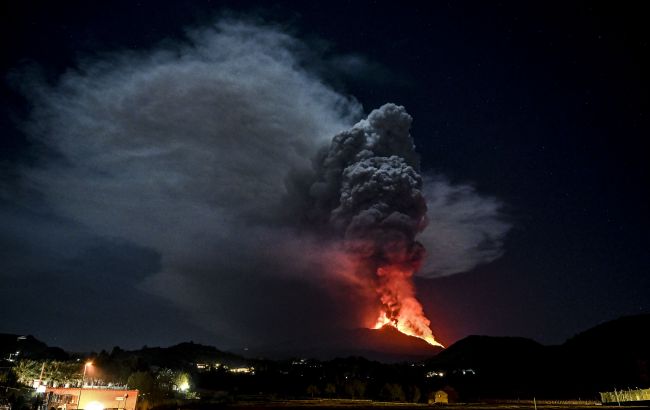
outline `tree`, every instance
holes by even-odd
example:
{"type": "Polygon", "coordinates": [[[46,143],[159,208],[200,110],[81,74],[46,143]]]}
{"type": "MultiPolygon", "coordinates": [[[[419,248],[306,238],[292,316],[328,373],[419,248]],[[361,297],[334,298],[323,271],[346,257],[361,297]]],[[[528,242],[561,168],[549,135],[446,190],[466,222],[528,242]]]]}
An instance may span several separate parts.
{"type": "Polygon", "coordinates": [[[324,388],[324,393],[329,397],[334,397],[336,393],[336,386],[332,383],[327,383],[324,388]]]}
{"type": "Polygon", "coordinates": [[[40,374],[42,363],[32,360],[21,360],[13,367],[13,371],[19,383],[26,385],[31,385],[34,379],[38,379],[40,374]]]}
{"type": "Polygon", "coordinates": [[[43,379],[52,383],[56,383],[61,385],[67,383],[76,384],[81,381],[82,375],[82,365],[75,361],[39,361],[26,359],[20,361],[13,368],[14,373],[20,383],[31,386],[33,381],[39,379],[42,371],[43,379]]]}
{"type": "Polygon", "coordinates": [[[130,388],[134,389],[138,389],[142,393],[149,393],[153,392],[155,386],[154,379],[149,372],[138,371],[131,374],[128,379],[127,384],[130,388]]]}
{"type": "Polygon", "coordinates": [[[406,399],[404,391],[401,385],[393,383],[386,383],[382,388],[380,392],[380,397],[387,401],[405,401],[406,399]]]}
{"type": "Polygon", "coordinates": [[[189,390],[190,386],[190,376],[188,373],[184,372],[179,372],[175,375],[174,382],[176,389],[182,392],[186,392],[189,390]]]}
{"type": "Polygon", "coordinates": [[[320,391],[316,385],[310,384],[306,389],[307,394],[311,396],[312,398],[316,395],[320,394],[320,391]]]}
{"type": "Polygon", "coordinates": [[[344,387],[347,395],[351,398],[356,399],[362,399],[365,395],[366,387],[366,383],[365,383],[358,379],[353,379],[347,382],[346,382],[344,387]]]}
{"type": "Polygon", "coordinates": [[[7,387],[12,387],[17,385],[17,381],[18,381],[15,373],[8,368],[4,369],[0,367],[0,385],[7,387]]]}
{"type": "Polygon", "coordinates": [[[165,368],[156,371],[155,381],[155,385],[156,389],[161,391],[168,392],[172,392],[175,388],[177,386],[176,381],[176,372],[171,369],[165,368]]]}
{"type": "Polygon", "coordinates": [[[421,397],[421,392],[418,386],[412,385],[414,386],[410,386],[408,390],[409,394],[409,400],[414,403],[418,403],[420,400],[422,396],[421,397]]]}

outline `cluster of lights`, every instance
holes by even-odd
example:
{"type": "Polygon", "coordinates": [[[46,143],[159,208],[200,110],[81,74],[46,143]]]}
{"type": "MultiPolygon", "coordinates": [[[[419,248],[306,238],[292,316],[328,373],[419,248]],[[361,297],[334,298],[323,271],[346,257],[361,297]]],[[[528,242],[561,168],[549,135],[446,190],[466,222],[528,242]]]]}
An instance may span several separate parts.
{"type": "Polygon", "coordinates": [[[222,369],[227,371],[231,373],[242,374],[254,374],[254,367],[235,367],[231,368],[228,366],[217,362],[212,366],[206,363],[197,363],[196,365],[197,369],[202,370],[218,369],[222,369]]]}
{"type": "Polygon", "coordinates": [[[20,351],[16,351],[15,353],[10,353],[6,360],[10,362],[15,362],[19,355],[20,355],[20,351]]]}
{"type": "MultiPolygon", "coordinates": [[[[471,368],[466,368],[468,369],[461,369],[453,370],[452,372],[453,374],[470,375],[475,375],[476,371],[475,370],[471,368]]],[[[443,371],[441,371],[434,370],[426,373],[426,377],[429,378],[439,377],[443,377],[447,374],[443,371]]]]}
{"type": "Polygon", "coordinates": [[[239,367],[237,368],[232,368],[228,370],[232,373],[243,374],[254,374],[254,368],[252,367],[239,367]]]}

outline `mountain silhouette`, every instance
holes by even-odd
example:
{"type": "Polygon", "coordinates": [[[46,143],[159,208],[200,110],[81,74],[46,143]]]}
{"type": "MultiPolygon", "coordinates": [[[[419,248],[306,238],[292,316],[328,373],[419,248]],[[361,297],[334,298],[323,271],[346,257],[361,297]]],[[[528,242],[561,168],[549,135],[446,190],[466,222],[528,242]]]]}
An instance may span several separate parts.
{"type": "Polygon", "coordinates": [[[360,328],[356,329],[339,331],[304,339],[288,341],[278,345],[264,347],[254,350],[254,354],[274,359],[281,359],[293,357],[311,358],[326,360],[340,357],[361,356],[371,360],[386,362],[415,361],[427,359],[439,353],[443,348],[434,346],[419,338],[403,334],[390,324],[378,329],[360,328]]]}

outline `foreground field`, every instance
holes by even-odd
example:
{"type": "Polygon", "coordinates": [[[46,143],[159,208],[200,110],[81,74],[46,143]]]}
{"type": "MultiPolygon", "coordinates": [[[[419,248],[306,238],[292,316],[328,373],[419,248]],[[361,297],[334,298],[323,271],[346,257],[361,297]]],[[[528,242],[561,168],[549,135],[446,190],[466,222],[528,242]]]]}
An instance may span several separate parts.
{"type": "Polygon", "coordinates": [[[247,402],[241,402],[229,405],[228,408],[257,409],[268,409],[307,408],[314,410],[337,409],[342,408],[360,410],[371,409],[375,410],[379,409],[422,410],[426,409],[471,410],[492,410],[515,409],[572,409],[576,410],[585,409],[635,409],[648,408],[647,404],[634,406],[628,405],[602,405],[598,403],[586,403],[573,404],[561,403],[553,404],[543,403],[535,404],[528,402],[500,404],[482,404],[478,403],[466,404],[461,403],[451,404],[424,404],[380,402],[365,400],[295,400],[293,401],[247,402]]]}

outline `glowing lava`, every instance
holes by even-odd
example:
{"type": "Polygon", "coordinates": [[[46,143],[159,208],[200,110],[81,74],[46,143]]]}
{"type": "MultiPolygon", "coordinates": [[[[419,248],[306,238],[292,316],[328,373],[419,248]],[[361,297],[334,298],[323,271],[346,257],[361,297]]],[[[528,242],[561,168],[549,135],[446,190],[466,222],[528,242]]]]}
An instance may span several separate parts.
{"type": "Polygon", "coordinates": [[[431,321],[425,316],[421,303],[416,299],[411,277],[413,272],[402,268],[394,267],[383,267],[376,270],[379,278],[379,285],[377,289],[382,304],[382,308],[374,328],[379,329],[386,325],[390,325],[396,328],[401,333],[419,338],[434,346],[444,347],[440,342],[436,341],[429,326],[431,321]]]}
{"type": "Polygon", "coordinates": [[[313,198],[309,210],[318,218],[320,210],[327,212],[315,221],[326,222],[330,231],[341,239],[342,249],[350,262],[352,283],[358,285],[374,314],[379,308],[379,317],[375,327],[390,324],[403,334],[419,338],[435,346],[443,346],[434,339],[429,322],[415,293],[413,275],[421,266],[425,256],[425,249],[417,238],[427,225],[427,202],[423,194],[423,181],[413,139],[409,133],[412,118],[401,105],[386,104],[349,129],[336,135],[327,149],[320,151],[315,161],[316,180],[310,185],[309,198],[313,198]]]}
{"type": "Polygon", "coordinates": [[[444,347],[442,344],[436,341],[430,329],[426,332],[423,333],[413,328],[404,322],[389,320],[384,311],[381,313],[373,329],[380,329],[387,325],[389,325],[395,328],[400,332],[407,335],[419,338],[434,346],[444,347]]]}

